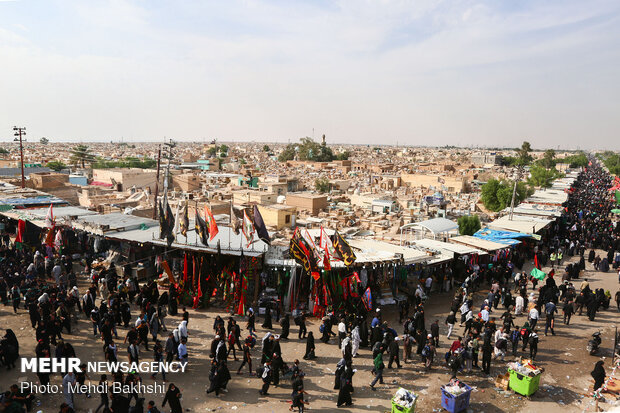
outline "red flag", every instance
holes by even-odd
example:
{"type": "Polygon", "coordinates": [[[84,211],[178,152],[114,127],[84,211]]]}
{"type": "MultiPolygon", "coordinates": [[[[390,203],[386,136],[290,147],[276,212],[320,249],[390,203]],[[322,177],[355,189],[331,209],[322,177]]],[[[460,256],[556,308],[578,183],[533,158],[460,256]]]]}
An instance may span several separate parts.
{"type": "Polygon", "coordinates": [[[207,223],[209,230],[209,241],[211,241],[219,231],[217,224],[213,215],[210,209],[206,204],[205,207],[205,219],[207,223]]]}
{"type": "Polygon", "coordinates": [[[536,268],[540,270],[541,269],[538,259],[538,254],[535,254],[534,260],[534,264],[536,268]]]}
{"type": "Polygon", "coordinates": [[[198,298],[201,298],[203,294],[202,292],[201,283],[202,285],[201,278],[201,272],[199,269],[198,274],[198,278],[197,276],[198,282],[198,288],[197,286],[198,291],[197,293],[198,298]]]}
{"type": "Polygon", "coordinates": [[[52,247],[54,243],[54,231],[55,227],[51,227],[53,228],[50,228],[46,236],[44,244],[49,246],[52,247]]]}
{"type": "Polygon", "coordinates": [[[19,221],[18,219],[18,228],[15,243],[24,243],[23,238],[25,233],[25,229],[26,223],[25,221],[20,219],[19,221]]]}
{"type": "Polygon", "coordinates": [[[326,271],[327,271],[331,270],[331,266],[330,259],[328,251],[325,251],[325,253],[323,257],[323,266],[326,271]]]}
{"type": "Polygon", "coordinates": [[[188,266],[187,257],[187,253],[185,253],[184,256],[184,263],[183,270],[184,282],[185,286],[187,284],[188,276],[188,266]]]}

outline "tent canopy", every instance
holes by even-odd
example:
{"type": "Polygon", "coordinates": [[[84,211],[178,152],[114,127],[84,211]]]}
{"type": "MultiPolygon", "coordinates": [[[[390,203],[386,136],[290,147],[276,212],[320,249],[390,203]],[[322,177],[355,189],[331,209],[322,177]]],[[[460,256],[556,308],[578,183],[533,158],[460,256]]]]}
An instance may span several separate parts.
{"type": "Polygon", "coordinates": [[[434,239],[438,234],[447,233],[453,231],[458,230],[458,224],[454,221],[444,218],[436,218],[428,220],[409,224],[404,225],[400,228],[401,232],[408,230],[414,230],[418,229],[422,230],[427,230],[432,233],[434,239]]]}

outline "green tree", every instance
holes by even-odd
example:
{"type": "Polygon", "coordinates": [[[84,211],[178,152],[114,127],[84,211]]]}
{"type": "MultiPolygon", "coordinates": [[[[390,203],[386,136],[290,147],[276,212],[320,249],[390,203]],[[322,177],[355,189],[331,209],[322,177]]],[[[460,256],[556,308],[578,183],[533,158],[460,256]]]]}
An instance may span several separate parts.
{"type": "Polygon", "coordinates": [[[586,167],[588,165],[589,161],[588,157],[582,152],[576,153],[578,154],[568,156],[562,159],[559,159],[558,162],[569,164],[569,167],[572,168],[586,167]]]}
{"type": "Polygon", "coordinates": [[[86,163],[91,163],[95,161],[94,155],[89,151],[89,147],[83,144],[79,144],[72,148],[70,152],[71,154],[70,160],[74,166],[75,165],[81,164],[81,167],[84,168],[86,163]]]}
{"type": "Polygon", "coordinates": [[[525,166],[531,163],[532,159],[533,159],[530,153],[532,149],[530,143],[526,141],[524,141],[521,146],[521,148],[517,149],[517,160],[516,162],[517,166],[525,166]]]}
{"type": "Polygon", "coordinates": [[[227,145],[223,144],[221,146],[220,144],[219,150],[223,153],[228,153],[229,149],[229,147],[227,145]]]}
{"type": "Polygon", "coordinates": [[[58,172],[66,168],[67,166],[62,162],[57,160],[55,161],[48,162],[46,166],[52,170],[58,172]]]}
{"type": "Polygon", "coordinates": [[[545,168],[550,169],[555,167],[556,163],[555,157],[556,153],[553,149],[550,149],[546,150],[543,157],[540,161],[540,164],[545,168]]]}
{"type": "Polygon", "coordinates": [[[268,145],[264,145],[263,147],[263,151],[265,152],[269,152],[271,150],[269,146],[268,145]]]}
{"type": "Polygon", "coordinates": [[[600,156],[604,164],[608,169],[611,174],[616,175],[620,175],[620,156],[619,154],[607,151],[600,156]]]}
{"type": "Polygon", "coordinates": [[[331,149],[325,144],[320,144],[308,137],[300,139],[300,143],[288,144],[284,151],[280,154],[279,159],[282,162],[292,160],[297,156],[301,160],[306,161],[329,162],[334,160],[334,155],[331,149]]]}
{"type": "Polygon", "coordinates": [[[279,162],[285,162],[290,160],[294,160],[297,152],[297,145],[295,144],[288,144],[278,157],[279,162]]]}
{"type": "Polygon", "coordinates": [[[350,156],[350,152],[348,151],[343,151],[345,152],[341,152],[335,155],[335,159],[338,160],[348,160],[350,156]]]}
{"type": "Polygon", "coordinates": [[[0,154],[8,154],[9,152],[8,150],[2,147],[1,149],[0,147],[0,154]]]}
{"type": "Polygon", "coordinates": [[[470,215],[468,216],[462,216],[458,218],[459,232],[460,235],[472,235],[477,232],[481,228],[481,224],[478,215],[470,215]]]}
{"type": "Polygon", "coordinates": [[[544,188],[551,187],[554,180],[564,175],[554,168],[547,169],[537,165],[533,165],[530,169],[530,173],[531,177],[528,179],[528,183],[533,186],[544,188]]]}
{"type": "Polygon", "coordinates": [[[157,163],[156,160],[149,158],[125,157],[124,159],[115,161],[110,160],[106,160],[101,158],[96,159],[91,165],[93,169],[100,169],[123,168],[131,168],[150,169],[156,167],[157,163]]]}
{"type": "Polygon", "coordinates": [[[506,156],[502,158],[502,165],[508,166],[512,167],[517,165],[517,157],[507,156],[506,156]]]}
{"type": "Polygon", "coordinates": [[[322,193],[326,193],[330,191],[330,180],[324,177],[320,177],[322,178],[317,178],[315,181],[315,188],[318,192],[322,193]]]}
{"type": "MultiPolygon", "coordinates": [[[[496,212],[504,209],[511,204],[514,183],[506,181],[499,181],[495,179],[491,179],[481,187],[481,199],[486,208],[496,212]]],[[[524,182],[519,182],[517,185],[515,204],[519,203],[532,194],[533,190],[527,186],[524,182]]]]}
{"type": "Polygon", "coordinates": [[[44,145],[47,145],[49,143],[49,139],[45,138],[47,137],[43,137],[40,139],[40,143],[44,145]]]}

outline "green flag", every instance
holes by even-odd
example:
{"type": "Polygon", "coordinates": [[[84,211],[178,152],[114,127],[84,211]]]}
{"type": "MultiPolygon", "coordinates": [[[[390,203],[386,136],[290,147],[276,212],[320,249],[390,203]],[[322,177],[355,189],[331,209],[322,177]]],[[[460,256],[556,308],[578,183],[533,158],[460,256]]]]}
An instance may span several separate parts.
{"type": "Polygon", "coordinates": [[[533,277],[540,281],[541,281],[545,278],[547,274],[544,272],[536,268],[533,268],[530,274],[533,277]]]}
{"type": "Polygon", "coordinates": [[[620,191],[618,190],[615,191],[615,196],[617,204],[619,204],[620,206],[620,191]]]}

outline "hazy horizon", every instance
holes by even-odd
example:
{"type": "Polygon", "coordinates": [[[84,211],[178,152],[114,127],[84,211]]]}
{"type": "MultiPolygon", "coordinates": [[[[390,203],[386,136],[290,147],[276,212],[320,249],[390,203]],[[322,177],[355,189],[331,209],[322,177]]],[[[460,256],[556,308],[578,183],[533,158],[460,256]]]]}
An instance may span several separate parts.
{"type": "Polygon", "coordinates": [[[407,146],[517,147],[526,139],[535,148],[620,150],[620,49],[620,3],[611,1],[475,2],[410,1],[406,0],[285,2],[278,0],[200,1],[174,2],[158,1],[0,0],[0,52],[3,58],[0,86],[0,140],[11,140],[13,126],[25,126],[31,143],[45,136],[53,142],[163,141],[164,136],[186,141],[296,142],[300,137],[326,134],[330,144],[393,145],[407,146]]]}

